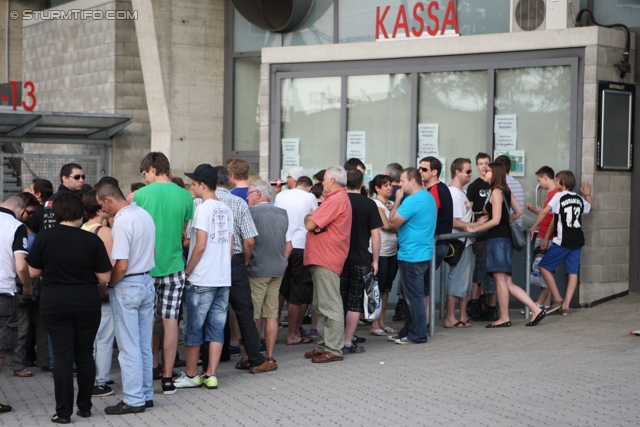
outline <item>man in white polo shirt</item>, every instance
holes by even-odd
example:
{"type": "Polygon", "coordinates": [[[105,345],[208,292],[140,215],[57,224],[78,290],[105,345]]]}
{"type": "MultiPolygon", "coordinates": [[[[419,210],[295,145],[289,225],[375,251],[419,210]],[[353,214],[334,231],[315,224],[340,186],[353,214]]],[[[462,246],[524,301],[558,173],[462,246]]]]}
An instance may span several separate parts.
{"type": "MultiPolygon", "coordinates": [[[[25,203],[22,198],[16,195],[6,197],[0,208],[0,348],[0,373],[4,365],[4,358],[12,354],[17,343],[17,328],[9,326],[18,322],[18,309],[15,294],[16,290],[16,275],[20,278],[23,284],[23,295],[28,295],[32,293],[32,285],[26,260],[27,254],[27,229],[17,218],[21,218],[26,208],[25,203]]],[[[12,408],[8,405],[0,404],[0,413],[10,412],[12,408]]]]}
{"type": "Polygon", "coordinates": [[[103,210],[116,218],[112,229],[113,243],[111,258],[116,262],[108,285],[113,312],[115,332],[119,350],[119,359],[122,375],[123,400],[117,404],[106,408],[105,412],[110,415],[120,415],[143,412],[149,407],[153,407],[152,371],[153,359],[150,343],[152,338],[155,291],[153,279],[149,274],[154,265],[155,226],[151,215],[134,203],[130,205],[119,188],[113,184],[105,183],[97,189],[97,199],[103,210]]]}

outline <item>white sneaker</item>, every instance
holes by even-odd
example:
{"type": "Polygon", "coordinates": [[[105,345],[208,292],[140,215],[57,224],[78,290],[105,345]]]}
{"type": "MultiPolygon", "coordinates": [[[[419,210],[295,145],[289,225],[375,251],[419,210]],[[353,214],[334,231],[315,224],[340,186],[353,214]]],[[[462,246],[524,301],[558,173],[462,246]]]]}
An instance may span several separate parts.
{"type": "Polygon", "coordinates": [[[403,338],[395,340],[395,343],[403,345],[406,345],[415,344],[415,342],[411,340],[407,337],[403,337],[403,338]]]}
{"type": "Polygon", "coordinates": [[[175,388],[195,388],[202,387],[203,382],[201,376],[197,375],[192,378],[189,377],[183,372],[179,378],[174,381],[175,388]]]}

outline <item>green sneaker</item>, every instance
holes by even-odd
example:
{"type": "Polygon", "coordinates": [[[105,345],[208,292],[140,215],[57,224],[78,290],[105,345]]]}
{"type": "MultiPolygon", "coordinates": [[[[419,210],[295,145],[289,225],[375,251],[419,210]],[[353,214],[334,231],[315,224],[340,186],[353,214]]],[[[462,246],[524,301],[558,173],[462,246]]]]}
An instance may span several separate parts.
{"type": "Polygon", "coordinates": [[[203,385],[205,387],[208,389],[217,389],[218,387],[218,381],[216,376],[204,376],[203,385]]]}
{"type": "Polygon", "coordinates": [[[202,386],[203,382],[202,378],[197,375],[192,378],[188,376],[183,372],[179,378],[174,381],[174,386],[177,388],[197,388],[202,386]]]}

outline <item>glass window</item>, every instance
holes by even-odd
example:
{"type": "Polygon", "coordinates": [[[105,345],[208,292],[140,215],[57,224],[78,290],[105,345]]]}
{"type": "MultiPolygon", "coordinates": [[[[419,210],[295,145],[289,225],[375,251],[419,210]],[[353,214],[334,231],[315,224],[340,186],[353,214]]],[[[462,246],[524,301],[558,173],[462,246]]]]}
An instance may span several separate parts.
{"type": "Polygon", "coordinates": [[[234,61],[234,104],[233,127],[233,151],[259,151],[259,110],[260,88],[260,69],[261,61],[259,57],[252,58],[239,58],[234,61]]]}
{"type": "Polygon", "coordinates": [[[410,143],[411,78],[410,74],[392,74],[388,75],[350,76],[347,79],[348,95],[347,104],[348,126],[346,158],[356,157],[363,161],[367,167],[367,180],[374,176],[385,172],[386,165],[393,162],[397,162],[404,166],[410,163],[409,149],[410,143]]]}
{"type": "MultiPolygon", "coordinates": [[[[549,166],[556,172],[570,167],[571,89],[571,66],[558,66],[496,70],[495,114],[507,117],[499,117],[506,128],[515,125],[515,135],[507,135],[514,132],[501,132],[508,136],[500,141],[496,132],[494,140],[495,149],[500,153],[507,151],[515,151],[511,175],[519,181],[524,189],[526,202],[534,203],[536,196],[536,181],[535,172],[542,166],[549,166]],[[511,145],[512,149],[499,149],[498,144],[511,145]]],[[[535,219],[534,215],[524,208],[523,225],[531,225],[535,219]]],[[[545,201],[541,199],[540,206],[545,201]]]]}
{"type": "Polygon", "coordinates": [[[316,172],[329,166],[340,164],[340,122],[341,100],[341,77],[319,77],[313,78],[283,79],[281,89],[282,98],[281,115],[282,126],[281,165],[280,177],[286,178],[286,174],[290,168],[298,165],[303,167],[310,177],[316,172]],[[286,150],[282,150],[282,146],[286,146],[286,150]]]}
{"type": "Polygon", "coordinates": [[[259,51],[264,47],[282,46],[282,35],[262,29],[248,22],[238,11],[234,9],[233,40],[235,52],[252,52],[259,51]]]}
{"type": "Polygon", "coordinates": [[[510,24],[510,0],[458,0],[457,5],[457,14],[459,29],[461,35],[487,34],[509,32],[510,24]]]}
{"type": "Polygon", "coordinates": [[[315,0],[313,7],[309,15],[305,21],[300,27],[293,31],[284,35],[283,40],[283,46],[289,46],[327,44],[333,43],[334,15],[334,11],[333,0],[315,0]]]}
{"type": "Polygon", "coordinates": [[[441,175],[441,180],[448,183],[450,179],[449,166],[456,157],[467,157],[473,160],[477,153],[486,149],[487,96],[488,78],[487,71],[458,72],[420,73],[419,80],[418,159],[431,155],[442,160],[445,175],[441,175]]]}
{"type": "Polygon", "coordinates": [[[595,18],[599,23],[606,25],[618,23],[623,24],[629,27],[640,27],[640,0],[617,0],[616,2],[610,1],[594,1],[593,11],[595,18]]]}

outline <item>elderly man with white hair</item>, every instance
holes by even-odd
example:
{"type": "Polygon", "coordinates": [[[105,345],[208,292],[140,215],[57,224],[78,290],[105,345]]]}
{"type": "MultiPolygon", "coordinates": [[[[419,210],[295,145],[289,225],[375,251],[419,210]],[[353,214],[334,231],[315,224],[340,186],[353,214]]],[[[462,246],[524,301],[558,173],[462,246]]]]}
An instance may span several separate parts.
{"type": "Polygon", "coordinates": [[[262,319],[265,319],[265,338],[266,348],[265,361],[276,364],[273,353],[278,331],[278,310],[279,302],[278,298],[281,282],[288,264],[288,258],[292,250],[291,237],[288,229],[289,223],[287,212],[283,209],[271,205],[271,200],[275,198],[275,193],[268,181],[260,180],[251,183],[248,190],[247,197],[250,212],[258,232],[255,238],[255,246],[247,268],[251,290],[254,309],[254,317],[258,330],[261,330],[262,319]]]}
{"type": "Polygon", "coordinates": [[[318,317],[317,327],[319,339],[315,350],[305,353],[305,358],[312,359],[312,363],[325,363],[343,360],[344,330],[344,314],[340,289],[340,276],[349,251],[350,243],[352,216],[351,204],[345,188],[347,181],[347,175],[345,169],[339,166],[332,166],[325,171],[323,186],[326,196],[325,200],[318,209],[305,217],[305,226],[308,231],[304,254],[304,265],[309,266],[313,280],[313,305],[318,317]]]}

